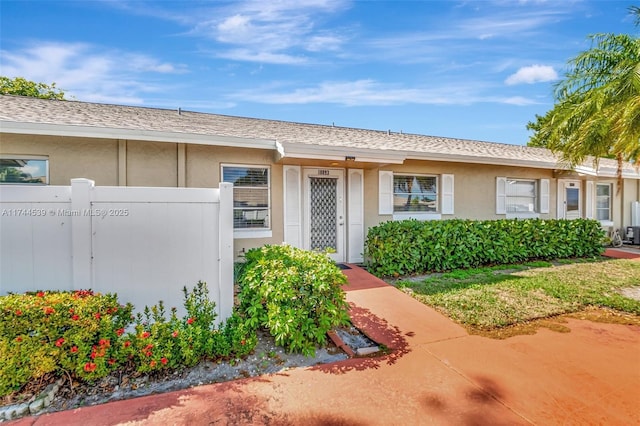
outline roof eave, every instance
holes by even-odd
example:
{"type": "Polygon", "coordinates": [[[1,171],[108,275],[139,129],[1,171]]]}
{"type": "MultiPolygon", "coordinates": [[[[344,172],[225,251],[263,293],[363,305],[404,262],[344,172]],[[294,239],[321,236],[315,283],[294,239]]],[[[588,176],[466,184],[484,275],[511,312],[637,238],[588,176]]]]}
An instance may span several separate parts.
{"type": "Polygon", "coordinates": [[[0,120],[0,130],[4,133],[38,135],[73,137],[83,137],[107,139],[117,139],[172,143],[186,143],[202,145],[225,146],[248,148],[268,149],[276,150],[276,140],[217,135],[145,130],[123,129],[88,126],[56,124],[15,122],[0,120]]]}
{"type": "Polygon", "coordinates": [[[407,156],[407,159],[437,161],[467,163],[510,166],[526,167],[546,169],[554,170],[560,167],[558,163],[545,161],[524,160],[490,157],[483,157],[455,154],[446,154],[430,153],[426,154],[416,153],[407,156]]]}
{"type": "Polygon", "coordinates": [[[279,159],[289,158],[310,159],[337,161],[342,161],[349,160],[359,162],[394,164],[402,164],[406,158],[404,153],[396,151],[377,150],[347,147],[318,145],[300,144],[295,144],[284,142],[277,142],[279,159]]]}

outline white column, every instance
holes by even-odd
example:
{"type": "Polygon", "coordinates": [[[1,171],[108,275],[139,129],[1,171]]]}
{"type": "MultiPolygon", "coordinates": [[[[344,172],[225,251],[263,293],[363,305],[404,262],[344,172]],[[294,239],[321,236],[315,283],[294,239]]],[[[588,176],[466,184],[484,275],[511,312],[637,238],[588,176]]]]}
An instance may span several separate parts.
{"type": "Polygon", "coordinates": [[[229,183],[219,183],[220,198],[219,203],[219,254],[219,286],[220,292],[219,299],[220,303],[219,310],[220,320],[224,321],[230,317],[232,313],[233,305],[234,280],[233,273],[234,269],[233,256],[234,251],[233,244],[233,184],[229,183]]]}
{"type": "Polygon", "coordinates": [[[71,179],[71,209],[73,214],[71,223],[72,251],[72,261],[73,279],[72,288],[76,290],[92,288],[92,243],[91,222],[92,218],[90,213],[91,209],[91,193],[94,187],[94,181],[82,178],[71,179]]]}

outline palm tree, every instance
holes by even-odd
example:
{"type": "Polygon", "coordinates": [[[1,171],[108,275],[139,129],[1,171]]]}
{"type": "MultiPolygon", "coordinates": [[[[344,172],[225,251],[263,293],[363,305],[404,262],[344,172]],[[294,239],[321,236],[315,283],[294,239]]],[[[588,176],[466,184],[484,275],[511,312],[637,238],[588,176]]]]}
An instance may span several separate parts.
{"type": "MultiPolygon", "coordinates": [[[[583,52],[569,62],[570,69],[555,87],[555,95],[557,102],[554,107],[543,116],[536,116],[536,121],[528,123],[527,128],[535,132],[527,145],[546,147],[561,154],[563,160],[571,166],[579,165],[592,158],[596,166],[600,158],[616,158],[618,165],[618,192],[622,181],[622,172],[625,162],[630,162],[638,166],[640,154],[640,38],[625,34],[597,34],[591,36],[592,48],[583,52]]],[[[635,15],[636,26],[640,26],[640,7],[630,7],[630,12],[635,15]]]]}

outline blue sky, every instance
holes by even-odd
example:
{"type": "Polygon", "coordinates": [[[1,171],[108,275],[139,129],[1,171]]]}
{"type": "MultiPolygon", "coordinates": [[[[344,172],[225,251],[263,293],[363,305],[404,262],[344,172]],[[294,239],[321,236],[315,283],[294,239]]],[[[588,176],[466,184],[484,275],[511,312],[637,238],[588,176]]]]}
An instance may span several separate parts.
{"type": "Polygon", "coordinates": [[[514,0],[476,1],[355,1],[335,0],[185,1],[58,1],[0,0],[0,75],[56,84],[76,100],[191,110],[242,116],[462,138],[525,145],[529,137],[525,124],[553,107],[553,84],[565,73],[567,61],[590,46],[589,33],[637,33],[629,12],[630,1],[518,1],[514,0]]]}

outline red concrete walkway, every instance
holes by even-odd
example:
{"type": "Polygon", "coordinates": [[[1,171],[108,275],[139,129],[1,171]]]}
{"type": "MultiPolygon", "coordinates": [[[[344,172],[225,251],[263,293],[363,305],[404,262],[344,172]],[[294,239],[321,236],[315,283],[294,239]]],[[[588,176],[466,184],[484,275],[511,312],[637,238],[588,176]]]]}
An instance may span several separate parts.
{"type": "Polygon", "coordinates": [[[526,424],[549,425],[621,425],[640,424],[640,327],[595,323],[577,320],[568,320],[569,334],[540,329],[537,334],[500,340],[468,335],[465,330],[442,315],[358,268],[344,271],[352,285],[346,296],[352,305],[353,321],[372,337],[392,350],[386,357],[354,359],[305,369],[295,369],[271,375],[219,384],[24,419],[13,423],[21,425],[263,425],[513,425],[526,424]]]}
{"type": "Polygon", "coordinates": [[[609,248],[605,250],[604,256],[613,258],[632,259],[640,259],[640,246],[624,246],[621,248],[609,248]]]}

